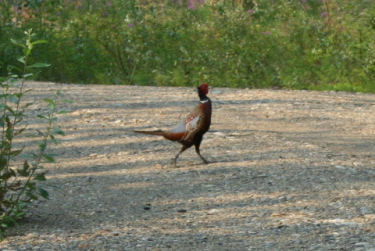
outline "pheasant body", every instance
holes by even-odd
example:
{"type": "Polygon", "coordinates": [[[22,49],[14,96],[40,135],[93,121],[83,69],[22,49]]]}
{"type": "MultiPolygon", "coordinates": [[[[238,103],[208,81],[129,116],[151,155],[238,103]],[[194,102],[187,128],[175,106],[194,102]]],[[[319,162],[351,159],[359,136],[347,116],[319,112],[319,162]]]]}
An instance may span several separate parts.
{"type": "Polygon", "coordinates": [[[175,157],[173,161],[174,167],[178,158],[181,153],[187,149],[194,145],[196,152],[200,157],[206,165],[208,162],[200,153],[200,145],[204,134],[209,130],[211,123],[212,107],[211,100],[207,97],[209,85],[207,84],[203,84],[197,88],[200,101],[193,111],[182,121],[178,125],[173,128],[169,130],[164,131],[160,130],[156,131],[135,131],[133,132],[151,135],[157,135],[162,136],[167,139],[172,141],[176,141],[182,144],[182,148],[175,157]]]}

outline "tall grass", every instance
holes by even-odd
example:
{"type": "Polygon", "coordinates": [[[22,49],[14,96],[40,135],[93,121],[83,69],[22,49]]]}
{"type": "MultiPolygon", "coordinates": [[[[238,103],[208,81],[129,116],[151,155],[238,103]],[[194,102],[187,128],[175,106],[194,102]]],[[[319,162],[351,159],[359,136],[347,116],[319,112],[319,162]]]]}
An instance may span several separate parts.
{"type": "Polygon", "coordinates": [[[9,38],[20,36],[20,31],[32,27],[40,37],[49,41],[48,46],[35,52],[34,60],[51,63],[51,67],[40,75],[39,80],[78,83],[158,85],[187,86],[207,81],[216,86],[262,88],[272,87],[298,89],[337,90],[375,92],[375,5],[366,0],[289,0],[284,1],[268,0],[239,0],[235,1],[221,0],[100,0],[96,1],[74,0],[29,0],[27,6],[15,11],[8,1],[0,4],[1,17],[0,38],[0,71],[5,72],[5,66],[15,52],[8,45],[9,38]]]}

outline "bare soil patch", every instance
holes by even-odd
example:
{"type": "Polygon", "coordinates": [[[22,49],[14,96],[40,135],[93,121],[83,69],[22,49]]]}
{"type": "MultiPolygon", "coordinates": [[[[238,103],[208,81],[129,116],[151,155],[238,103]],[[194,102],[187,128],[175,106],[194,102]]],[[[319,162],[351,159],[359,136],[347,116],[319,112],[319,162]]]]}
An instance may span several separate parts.
{"type": "MultiPolygon", "coordinates": [[[[0,246],[1,250],[356,250],[375,250],[375,160],[374,147],[375,95],[327,92],[234,89],[213,87],[209,96],[213,102],[213,123],[201,146],[201,154],[213,162],[205,166],[191,148],[180,156],[177,169],[168,167],[172,159],[181,145],[157,137],[134,134],[131,130],[165,129],[174,126],[196,105],[198,98],[194,88],[79,85],[39,83],[28,83],[34,90],[28,98],[37,99],[49,97],[58,89],[62,90],[65,98],[75,102],[63,106],[71,112],[59,118],[66,135],[51,151],[58,154],[57,163],[50,165],[47,184],[52,200],[40,202],[0,246]]],[[[29,127],[39,126],[36,122],[29,127]]]]}

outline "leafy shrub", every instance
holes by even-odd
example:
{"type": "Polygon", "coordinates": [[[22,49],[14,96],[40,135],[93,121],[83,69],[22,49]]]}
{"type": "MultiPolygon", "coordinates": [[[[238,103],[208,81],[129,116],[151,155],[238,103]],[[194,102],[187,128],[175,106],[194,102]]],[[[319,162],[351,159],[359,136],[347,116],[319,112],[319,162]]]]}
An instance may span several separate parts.
{"type": "MultiPolygon", "coordinates": [[[[351,1],[331,0],[300,0],[296,1],[244,0],[239,1],[169,0],[154,1],[146,0],[107,0],[91,1],[79,0],[75,1],[59,0],[28,0],[24,11],[31,13],[28,18],[12,11],[8,3],[0,4],[0,20],[3,16],[0,37],[20,37],[19,29],[32,28],[40,35],[39,39],[47,39],[50,43],[42,49],[38,47],[33,55],[33,60],[47,62],[54,66],[42,72],[39,79],[60,82],[114,84],[167,85],[183,86],[194,85],[203,81],[211,82],[216,86],[246,87],[259,88],[276,87],[296,89],[328,89],[351,85],[362,91],[371,91],[375,76],[375,43],[373,39],[375,31],[375,5],[370,5],[358,0],[351,1]]],[[[10,60],[12,53],[7,49],[7,39],[0,39],[0,53],[3,52],[3,67],[10,60]]]]}
{"type": "Polygon", "coordinates": [[[25,82],[33,78],[37,72],[37,69],[49,66],[44,63],[35,63],[29,64],[29,58],[34,47],[39,44],[47,42],[44,40],[32,40],[33,35],[30,29],[26,34],[26,41],[22,43],[12,39],[12,43],[22,50],[23,56],[17,58],[17,62],[8,68],[11,74],[0,79],[0,190],[0,239],[4,238],[6,234],[6,229],[12,226],[25,215],[27,207],[33,202],[41,198],[48,199],[48,193],[39,183],[46,180],[45,174],[47,172],[42,165],[44,162],[53,162],[55,158],[51,155],[46,153],[47,147],[49,142],[58,143],[54,134],[65,134],[61,130],[56,127],[56,114],[64,113],[64,111],[57,112],[56,108],[58,92],[53,99],[44,99],[49,108],[47,113],[38,115],[38,116],[46,125],[45,131],[37,130],[35,137],[39,140],[37,150],[27,156],[22,156],[24,149],[16,144],[15,140],[26,133],[27,125],[25,125],[29,116],[26,111],[34,103],[27,103],[23,102],[23,98],[30,90],[25,90],[25,82]]]}

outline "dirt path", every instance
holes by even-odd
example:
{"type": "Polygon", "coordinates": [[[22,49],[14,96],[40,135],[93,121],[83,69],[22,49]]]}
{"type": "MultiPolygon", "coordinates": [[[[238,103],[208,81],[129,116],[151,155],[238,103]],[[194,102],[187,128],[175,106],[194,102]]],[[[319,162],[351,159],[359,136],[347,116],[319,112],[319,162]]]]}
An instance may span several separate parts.
{"type": "Polygon", "coordinates": [[[210,96],[214,107],[212,127],[203,140],[200,152],[214,163],[203,165],[193,149],[184,152],[178,162],[179,168],[169,168],[170,161],[180,148],[178,144],[155,137],[130,133],[127,130],[166,128],[173,126],[194,107],[198,99],[193,88],[73,85],[58,85],[50,83],[31,83],[34,97],[46,97],[61,87],[65,98],[75,102],[64,107],[72,112],[59,118],[66,135],[52,151],[59,155],[57,163],[50,166],[47,184],[52,200],[38,204],[6,241],[0,243],[1,250],[328,250],[375,250],[375,156],[374,149],[375,95],[322,92],[263,90],[249,90],[213,88],[210,96]]]}

